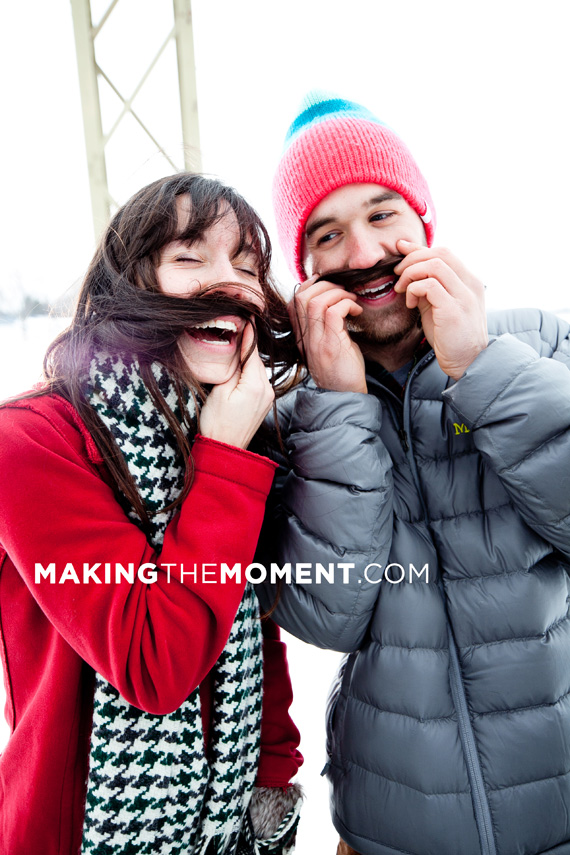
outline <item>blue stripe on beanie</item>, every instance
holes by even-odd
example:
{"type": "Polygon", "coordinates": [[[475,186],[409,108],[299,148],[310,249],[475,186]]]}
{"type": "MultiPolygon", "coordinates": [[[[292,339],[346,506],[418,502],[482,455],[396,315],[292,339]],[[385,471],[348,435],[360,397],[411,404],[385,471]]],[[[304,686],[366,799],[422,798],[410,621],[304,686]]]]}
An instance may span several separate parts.
{"type": "Polygon", "coordinates": [[[342,118],[353,117],[358,119],[371,121],[380,125],[386,125],[373,114],[361,105],[341,98],[333,94],[318,90],[313,90],[307,94],[303,100],[299,113],[289,128],[285,140],[285,148],[289,145],[296,136],[318,123],[336,118],[342,118]]]}

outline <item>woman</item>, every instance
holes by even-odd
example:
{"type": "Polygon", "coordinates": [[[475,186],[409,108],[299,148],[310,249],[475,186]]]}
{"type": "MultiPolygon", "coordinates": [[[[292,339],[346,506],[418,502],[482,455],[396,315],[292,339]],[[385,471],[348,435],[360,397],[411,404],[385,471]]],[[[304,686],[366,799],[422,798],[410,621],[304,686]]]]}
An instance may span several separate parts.
{"type": "Polygon", "coordinates": [[[264,621],[264,645],[255,597],[242,572],[253,557],[275,464],[248,449],[275,397],[265,366],[277,387],[293,363],[284,305],[269,280],[270,247],[266,232],[254,211],[232,189],[199,176],[183,174],[155,182],[136,194],[112,219],[88,271],[71,325],[48,350],[43,387],[0,408],[0,617],[10,739],[0,762],[0,852],[4,855],[100,853],[231,853],[251,850],[251,814],[260,851],[286,851],[296,823],[298,792],[287,784],[300,763],[297,731],[286,713],[291,694],[283,648],[273,623],[264,621]],[[246,816],[254,783],[260,788],[246,816]],[[221,576],[221,566],[242,570],[221,576]]]}

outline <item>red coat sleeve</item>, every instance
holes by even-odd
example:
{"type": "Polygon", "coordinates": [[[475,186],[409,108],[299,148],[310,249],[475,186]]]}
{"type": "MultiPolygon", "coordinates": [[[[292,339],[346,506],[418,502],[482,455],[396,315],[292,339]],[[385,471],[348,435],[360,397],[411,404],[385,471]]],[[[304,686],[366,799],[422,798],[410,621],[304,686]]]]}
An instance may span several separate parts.
{"type": "Polygon", "coordinates": [[[253,558],[275,466],[266,458],[198,436],[193,447],[195,470],[192,488],[181,509],[167,527],[160,556],[155,553],[140,530],[126,516],[105,480],[102,466],[88,433],[69,404],[58,398],[41,398],[0,409],[0,540],[44,614],[75,651],[119,690],[129,703],[157,715],[177,709],[213,666],[226,642],[245,585],[243,570],[253,558]],[[83,564],[140,565],[149,562],[157,565],[157,581],[147,585],[135,575],[134,584],[124,579],[117,583],[35,581],[35,563],[45,566],[55,562],[58,581],[66,564],[71,564],[82,579],[83,564]],[[242,563],[242,580],[230,579],[224,584],[201,579],[202,564],[222,564],[242,563]],[[180,564],[187,571],[197,567],[198,579],[187,576],[180,582],[180,564]],[[165,565],[174,565],[169,582],[165,565]]]}
{"type": "Polygon", "coordinates": [[[289,714],[289,708],[293,700],[293,696],[286,655],[286,644],[280,640],[280,630],[270,618],[263,620],[264,691],[263,698],[260,760],[256,782],[256,787],[286,787],[304,761],[298,749],[300,734],[289,714]]]}

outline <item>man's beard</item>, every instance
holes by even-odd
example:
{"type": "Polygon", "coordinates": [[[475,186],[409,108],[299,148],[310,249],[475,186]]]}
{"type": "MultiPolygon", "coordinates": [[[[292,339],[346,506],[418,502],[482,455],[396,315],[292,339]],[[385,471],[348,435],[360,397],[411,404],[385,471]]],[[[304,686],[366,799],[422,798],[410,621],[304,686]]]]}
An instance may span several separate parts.
{"type": "MultiPolygon", "coordinates": [[[[417,308],[409,309],[399,302],[387,306],[378,317],[347,317],[347,329],[355,341],[365,347],[368,344],[390,345],[399,343],[413,330],[421,328],[421,315],[417,308]],[[390,318],[400,314],[401,323],[395,328],[390,322],[390,318]]],[[[326,281],[339,285],[348,291],[352,291],[369,283],[393,274],[395,267],[405,258],[401,255],[388,255],[368,269],[347,269],[325,273],[316,281],[326,281]]]]}
{"type": "MultiPolygon", "coordinates": [[[[410,309],[400,306],[402,324],[395,328],[386,323],[389,318],[388,309],[383,318],[367,319],[347,317],[347,329],[351,337],[357,344],[361,345],[364,353],[367,345],[394,345],[400,343],[411,331],[421,329],[421,316],[418,308],[410,309]]],[[[395,315],[395,311],[389,314],[395,315]]]]}

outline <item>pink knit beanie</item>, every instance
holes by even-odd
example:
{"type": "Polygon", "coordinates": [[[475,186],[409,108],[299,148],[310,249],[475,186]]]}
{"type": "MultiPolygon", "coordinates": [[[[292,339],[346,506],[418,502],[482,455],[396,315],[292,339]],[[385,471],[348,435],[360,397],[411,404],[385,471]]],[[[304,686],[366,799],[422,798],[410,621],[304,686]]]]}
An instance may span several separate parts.
{"type": "Polygon", "coordinates": [[[427,184],[407,147],[393,131],[362,106],[327,93],[313,91],[305,97],[300,111],[287,132],[284,152],[278,166],[273,185],[273,199],[279,239],[289,267],[295,277],[305,278],[301,260],[302,240],[305,225],[312,211],[330,192],[344,185],[356,183],[374,183],[398,192],[423,220],[428,246],[432,244],[435,225],[435,211],[427,184]]]}

